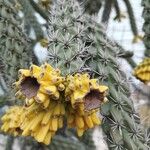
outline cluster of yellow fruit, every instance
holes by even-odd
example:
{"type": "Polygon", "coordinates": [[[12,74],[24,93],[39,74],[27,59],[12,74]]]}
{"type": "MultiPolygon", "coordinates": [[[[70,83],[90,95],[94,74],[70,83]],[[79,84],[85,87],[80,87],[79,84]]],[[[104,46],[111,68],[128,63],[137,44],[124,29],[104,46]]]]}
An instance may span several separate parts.
{"type": "Polygon", "coordinates": [[[19,70],[19,81],[15,82],[14,84],[17,90],[16,95],[19,98],[23,98],[25,106],[15,106],[9,109],[6,113],[2,118],[3,126],[2,124],[1,130],[14,135],[31,136],[36,140],[43,143],[47,145],[51,142],[51,138],[53,137],[58,129],[63,127],[63,121],[65,116],[67,120],[67,126],[72,128],[76,128],[79,136],[81,136],[84,132],[86,130],[100,124],[100,119],[97,115],[100,106],[106,99],[106,92],[108,89],[108,87],[98,84],[96,79],[90,79],[89,74],[81,74],[69,75],[62,78],[60,70],[52,68],[49,64],[45,63],[45,64],[39,67],[35,65],[31,65],[30,69],[23,69],[19,70]]]}
{"type": "Polygon", "coordinates": [[[76,113],[76,110],[71,107],[68,107],[66,114],[67,118],[67,127],[70,128],[76,128],[78,136],[82,136],[84,132],[85,131],[90,128],[94,128],[93,127],[101,124],[101,121],[97,114],[99,111],[98,109],[94,109],[87,112],[86,110],[84,113],[85,114],[80,114],[78,110],[76,113]]]}
{"type": "Polygon", "coordinates": [[[23,69],[19,70],[20,77],[18,81],[14,83],[15,86],[18,91],[17,91],[16,95],[18,98],[22,98],[25,99],[26,103],[26,105],[30,105],[31,104],[35,101],[38,103],[40,103],[43,108],[47,108],[50,104],[52,100],[60,100],[60,92],[64,90],[65,88],[64,84],[65,78],[60,76],[60,70],[52,68],[49,64],[45,64],[40,67],[39,67],[35,65],[31,65],[30,69],[28,70],[23,69]]]}
{"type": "Polygon", "coordinates": [[[3,123],[2,127],[1,125],[1,130],[8,133],[13,135],[16,136],[21,134],[20,126],[22,121],[23,121],[23,115],[22,115],[24,111],[24,108],[20,106],[15,106],[11,107],[10,109],[8,109],[6,113],[1,119],[3,123]]]}
{"type": "Polygon", "coordinates": [[[30,106],[26,108],[26,112],[24,114],[24,120],[20,127],[23,132],[22,131],[22,136],[31,136],[35,138],[38,142],[41,142],[47,145],[50,143],[51,139],[55,134],[58,129],[63,127],[63,117],[65,114],[65,109],[64,105],[61,102],[59,103],[55,101],[51,103],[51,104],[47,109],[43,109],[40,107],[40,103],[38,106],[36,103],[34,103],[30,106]]]}
{"type": "Polygon", "coordinates": [[[101,122],[100,119],[97,114],[99,111],[98,107],[99,108],[101,104],[102,103],[106,100],[105,97],[106,92],[108,89],[108,87],[106,86],[100,85],[97,83],[97,79],[90,79],[89,75],[87,74],[76,74],[73,76],[71,75],[67,76],[66,80],[66,84],[65,95],[66,99],[65,100],[70,102],[69,107],[68,106],[66,110],[67,112],[67,122],[68,128],[76,128],[78,136],[82,136],[85,130],[89,129],[87,128],[92,128],[97,125],[100,125],[101,122]]]}
{"type": "Polygon", "coordinates": [[[150,81],[150,58],[145,58],[134,70],[134,76],[140,80],[145,83],[149,83],[150,81]]]}

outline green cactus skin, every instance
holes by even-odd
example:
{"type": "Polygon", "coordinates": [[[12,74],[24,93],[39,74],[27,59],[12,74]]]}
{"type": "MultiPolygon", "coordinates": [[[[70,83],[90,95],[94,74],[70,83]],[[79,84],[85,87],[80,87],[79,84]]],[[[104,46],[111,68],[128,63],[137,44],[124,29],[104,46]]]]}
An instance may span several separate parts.
{"type": "Polygon", "coordinates": [[[142,3],[142,4],[144,8],[143,13],[143,17],[145,21],[143,26],[143,30],[145,33],[144,40],[145,48],[146,46],[145,55],[146,57],[150,57],[150,0],[143,0],[142,3]]]}
{"type": "Polygon", "coordinates": [[[99,25],[92,19],[88,15],[84,15],[78,4],[72,0],[63,0],[65,1],[58,0],[52,8],[51,7],[49,22],[49,44],[48,53],[49,51],[48,62],[52,65],[61,69],[65,75],[70,73],[72,74],[76,72],[85,71],[89,71],[90,75],[99,78],[101,82],[109,86],[109,102],[103,105],[101,109],[104,117],[102,126],[104,131],[107,136],[107,142],[110,149],[115,150],[135,150],[139,149],[143,150],[147,150],[148,148],[145,142],[143,130],[139,124],[139,118],[136,113],[134,109],[133,104],[130,98],[130,92],[128,82],[124,72],[121,71],[117,61],[118,59],[117,55],[119,50],[118,46],[113,42],[110,41],[105,34],[103,27],[99,25]]]}
{"type": "MultiPolygon", "coordinates": [[[[108,95],[109,102],[103,105],[102,106],[101,110],[104,117],[102,126],[103,130],[107,136],[107,142],[110,150],[111,149],[120,149],[122,150],[127,149],[131,150],[142,149],[146,150],[148,147],[145,143],[144,131],[143,130],[141,126],[140,128],[139,122],[139,118],[136,113],[134,109],[132,101],[129,97],[130,97],[130,93],[128,81],[126,77],[124,72],[121,71],[117,61],[119,59],[118,58],[115,51],[115,48],[117,52],[117,45],[109,40],[105,34],[99,31],[100,27],[97,23],[93,21],[89,21],[89,25],[92,29],[92,33],[94,38],[91,38],[91,49],[95,49],[96,53],[88,60],[84,63],[89,67],[89,71],[95,75],[93,76],[99,78],[103,83],[109,87],[109,97],[108,95]],[[95,28],[94,26],[95,23],[95,28]]],[[[90,50],[89,53],[91,52],[90,50]]]]}
{"type": "MultiPolygon", "coordinates": [[[[56,68],[60,68],[62,72],[62,74],[66,75],[69,74],[73,74],[77,72],[81,72],[83,69],[86,60],[83,60],[84,57],[88,58],[88,52],[89,46],[84,40],[84,35],[86,34],[87,28],[84,24],[83,20],[87,19],[84,17],[82,10],[79,6],[79,5],[76,1],[68,0],[69,1],[65,0],[64,1],[58,0],[50,10],[49,25],[48,33],[49,37],[49,42],[48,51],[49,53],[47,61],[51,64],[56,68]]],[[[84,146],[85,149],[95,150],[95,146],[92,139],[92,132],[87,132],[80,140],[84,146]]],[[[62,148],[58,146],[56,149],[60,149],[62,148]]]]}
{"type": "Polygon", "coordinates": [[[60,1],[56,2],[54,6],[51,8],[49,22],[49,31],[48,29],[49,41],[48,51],[49,53],[48,58],[48,62],[54,66],[56,69],[57,67],[62,70],[63,74],[71,74],[77,72],[82,70],[80,69],[84,66],[84,62],[82,59],[83,55],[85,55],[88,48],[85,44],[81,37],[84,35],[86,29],[84,25],[81,24],[82,18],[82,10],[76,2],[73,2],[69,0],[70,1],[60,1]]]}
{"type": "Polygon", "coordinates": [[[23,68],[28,66],[30,58],[30,53],[27,46],[28,42],[25,34],[24,34],[20,25],[21,25],[21,21],[18,15],[18,13],[13,6],[12,3],[9,2],[9,0],[0,0],[0,58],[4,67],[2,71],[1,69],[1,72],[8,84],[12,83],[16,78],[18,70],[18,69],[23,68]]]}

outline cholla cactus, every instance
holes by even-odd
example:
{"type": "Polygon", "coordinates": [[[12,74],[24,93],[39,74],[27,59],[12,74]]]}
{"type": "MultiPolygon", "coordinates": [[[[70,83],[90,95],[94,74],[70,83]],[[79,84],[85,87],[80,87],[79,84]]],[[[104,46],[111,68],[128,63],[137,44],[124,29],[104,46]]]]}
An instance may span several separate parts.
{"type": "Polygon", "coordinates": [[[50,18],[49,29],[49,49],[48,47],[49,54],[48,61],[55,66],[62,68],[64,74],[79,72],[84,70],[89,71],[92,75],[96,77],[102,82],[108,85],[110,89],[110,94],[108,103],[102,107],[104,117],[103,126],[104,132],[106,133],[109,147],[119,149],[147,149],[143,142],[144,138],[142,131],[138,124],[138,119],[133,107],[132,101],[129,97],[130,95],[129,86],[126,78],[124,73],[120,69],[116,61],[117,57],[117,53],[115,52],[118,48],[113,42],[109,42],[104,32],[102,27],[93,20],[89,19],[90,17],[82,14],[82,11],[76,2],[70,1],[72,0],[66,1],[58,1],[52,9],[50,18]]]}
{"type": "Polygon", "coordinates": [[[7,82],[8,83],[13,82],[15,78],[16,80],[17,71],[18,69],[23,67],[27,67],[29,63],[29,59],[30,53],[28,45],[27,47],[28,42],[26,37],[24,33],[22,31],[21,26],[20,28],[21,21],[18,15],[17,14],[18,12],[12,7],[12,3],[11,3],[7,0],[0,0],[0,58],[2,61],[4,67],[3,70],[1,70],[7,82]]]}
{"type": "MultiPolygon", "coordinates": [[[[67,125],[69,127],[76,127],[78,136],[81,136],[87,128],[92,128],[96,125],[101,124],[101,120],[96,115],[102,103],[102,114],[104,117],[102,124],[104,131],[107,136],[108,145],[110,149],[129,149],[133,150],[138,149],[148,149],[141,131],[138,125],[138,117],[137,119],[131,100],[127,98],[130,96],[129,88],[124,73],[120,71],[119,67],[116,61],[117,57],[117,53],[114,51],[118,50],[116,46],[108,41],[102,27],[85,15],[77,2],[72,0],[58,0],[52,8],[49,23],[49,43],[48,50],[49,54],[47,60],[53,67],[52,67],[47,64],[40,67],[36,66],[31,66],[30,70],[20,70],[20,76],[19,81],[15,83],[17,91],[18,91],[16,95],[21,97],[24,100],[25,106],[22,106],[23,112],[20,118],[19,111],[13,111],[13,108],[5,114],[2,119],[3,123],[2,131],[7,132],[14,131],[15,135],[20,134],[24,136],[32,136],[39,142],[49,144],[58,129],[62,127],[63,116],[66,115],[67,125]],[[15,113],[18,119],[21,118],[17,124],[13,124],[12,129],[10,125],[15,119],[9,117],[11,112],[15,113]],[[110,90],[107,104],[103,104],[107,99],[106,100],[107,87],[103,85],[108,85],[110,90]],[[93,77],[98,78],[99,84],[97,82],[93,77]],[[62,73],[61,74],[56,68],[61,69],[62,73]]],[[[55,149],[63,149],[59,146],[57,136],[56,141],[52,142],[52,146],[56,142],[55,149]]],[[[72,145],[64,146],[65,141],[61,147],[73,149],[72,145]]]]}
{"type": "Polygon", "coordinates": [[[116,53],[115,48],[117,52],[117,47],[114,43],[107,39],[107,36],[103,33],[99,31],[99,27],[97,23],[93,21],[90,25],[91,29],[91,33],[92,37],[96,34],[97,35],[95,38],[91,38],[92,49],[95,49],[95,53],[91,53],[90,50],[89,52],[92,56],[92,57],[88,59],[86,64],[90,69],[94,76],[102,80],[109,88],[109,98],[108,96],[109,101],[107,104],[102,106],[102,112],[104,116],[104,121],[102,125],[103,129],[107,136],[108,144],[110,148],[123,149],[125,148],[130,149],[136,149],[140,147],[142,149],[147,149],[144,144],[143,142],[144,138],[144,134],[138,124],[139,120],[137,115],[133,107],[133,105],[132,100],[128,97],[130,97],[130,91],[128,81],[124,73],[121,71],[119,66],[116,60],[118,58],[116,53]],[[99,38],[102,34],[103,36],[102,43],[99,38]],[[135,135],[134,139],[131,135],[135,135]]]}
{"type": "Polygon", "coordinates": [[[150,1],[148,0],[142,0],[142,4],[144,7],[143,16],[145,20],[145,22],[143,26],[143,30],[145,33],[144,40],[145,48],[146,46],[145,55],[146,57],[150,57],[150,17],[149,13],[150,7],[150,1]]]}

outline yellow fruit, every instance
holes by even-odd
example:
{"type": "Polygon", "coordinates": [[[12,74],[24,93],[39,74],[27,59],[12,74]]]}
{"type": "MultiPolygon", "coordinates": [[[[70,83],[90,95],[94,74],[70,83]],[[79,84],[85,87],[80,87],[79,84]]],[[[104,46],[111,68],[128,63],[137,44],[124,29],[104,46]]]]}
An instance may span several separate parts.
{"type": "MultiPolygon", "coordinates": [[[[102,103],[105,97],[105,94],[108,89],[108,87],[103,85],[99,85],[97,82],[97,79],[90,79],[90,76],[87,74],[80,74],[78,73],[73,76],[69,75],[66,79],[66,86],[65,91],[66,101],[70,101],[73,108],[75,109],[76,106],[80,105],[80,103],[85,103],[86,99],[90,98],[92,102],[92,99],[95,99],[95,95],[97,95],[96,99],[97,97],[97,100],[100,96],[98,96],[98,94],[101,95],[101,98],[100,100],[102,103]],[[94,95],[93,91],[95,91],[98,93],[94,95]]],[[[82,110],[81,112],[82,116],[84,114],[82,110]]],[[[99,107],[101,106],[96,106],[99,107]]]]}
{"type": "Polygon", "coordinates": [[[33,98],[31,99],[26,98],[25,101],[26,105],[29,106],[33,104],[34,103],[34,99],[33,98]]]}
{"type": "Polygon", "coordinates": [[[63,103],[61,103],[60,106],[60,113],[62,116],[65,115],[65,107],[63,103]]]}
{"type": "Polygon", "coordinates": [[[101,123],[100,119],[97,117],[96,113],[92,113],[91,116],[91,117],[93,124],[98,125],[102,124],[101,123]]]}
{"type": "Polygon", "coordinates": [[[61,108],[61,104],[59,102],[55,107],[53,113],[54,118],[55,117],[60,116],[61,110],[60,106],[61,108]]]}
{"type": "Polygon", "coordinates": [[[92,120],[90,116],[86,115],[85,117],[84,115],[84,119],[86,123],[86,124],[88,127],[89,128],[93,128],[94,125],[93,124],[92,120]]]}
{"type": "Polygon", "coordinates": [[[21,69],[17,72],[22,76],[23,76],[27,77],[30,76],[30,71],[26,69],[21,69]]]}
{"type": "Polygon", "coordinates": [[[41,68],[35,65],[31,65],[30,68],[30,70],[29,70],[32,77],[38,78],[40,74],[41,70],[41,68]]]}
{"type": "Polygon", "coordinates": [[[30,121],[24,128],[22,134],[22,136],[26,136],[30,135],[30,131],[31,133],[30,129],[31,125],[32,125],[30,121]]]}
{"type": "Polygon", "coordinates": [[[41,126],[39,131],[38,132],[38,133],[35,138],[38,142],[43,142],[48,132],[49,128],[49,124],[47,123],[48,124],[44,125],[41,126]]]}
{"type": "Polygon", "coordinates": [[[41,124],[46,125],[49,121],[53,112],[53,110],[48,110],[45,114],[42,120],[41,124]]]}
{"type": "Polygon", "coordinates": [[[15,93],[15,97],[19,99],[23,99],[24,97],[20,90],[15,93]]]}
{"type": "Polygon", "coordinates": [[[103,85],[100,85],[99,88],[100,92],[102,93],[107,91],[108,89],[108,87],[103,85]]]}
{"type": "Polygon", "coordinates": [[[44,114],[43,112],[38,115],[33,119],[33,123],[31,127],[30,126],[30,130],[33,130],[34,132],[34,130],[38,124],[42,121],[44,114]]]}
{"type": "Polygon", "coordinates": [[[75,116],[71,114],[67,116],[67,120],[68,124],[72,124],[74,122],[75,116]]]}
{"type": "Polygon", "coordinates": [[[46,136],[43,142],[44,144],[49,145],[51,141],[52,135],[53,134],[49,131],[46,136]]]}
{"type": "Polygon", "coordinates": [[[52,131],[57,131],[58,127],[58,118],[52,118],[51,123],[51,127],[52,131]]]}
{"type": "Polygon", "coordinates": [[[83,116],[85,112],[84,109],[84,104],[82,103],[80,103],[76,109],[79,116],[83,116]]]}
{"type": "Polygon", "coordinates": [[[50,99],[46,99],[44,103],[42,105],[43,110],[44,109],[48,108],[48,107],[50,104],[50,99]]]}
{"type": "Polygon", "coordinates": [[[58,122],[58,128],[62,128],[63,126],[63,117],[59,117],[58,122]]]}
{"type": "Polygon", "coordinates": [[[42,69],[48,72],[52,72],[54,69],[52,66],[47,63],[45,63],[41,66],[42,68],[42,69]]]}
{"type": "Polygon", "coordinates": [[[136,78],[147,84],[148,83],[150,82],[150,58],[146,58],[134,69],[134,73],[133,73],[136,78]]]}
{"type": "Polygon", "coordinates": [[[47,100],[49,99],[48,95],[44,94],[45,93],[38,92],[35,98],[35,100],[39,103],[43,103],[47,100]]]}
{"type": "Polygon", "coordinates": [[[62,83],[57,86],[59,87],[57,87],[59,91],[64,91],[65,87],[62,83]]]}
{"type": "Polygon", "coordinates": [[[84,131],[84,129],[82,128],[77,128],[77,133],[79,137],[83,135],[84,131]]]}
{"type": "Polygon", "coordinates": [[[84,128],[84,121],[82,117],[77,115],[75,117],[75,122],[77,127],[80,128],[84,128]]]}
{"type": "Polygon", "coordinates": [[[17,90],[16,95],[19,99],[20,98],[26,99],[26,105],[28,106],[32,104],[33,102],[33,99],[36,103],[40,103],[42,108],[46,109],[50,105],[48,100],[50,99],[53,100],[57,100],[61,101],[60,96],[60,94],[58,90],[62,91],[65,89],[64,82],[65,78],[61,76],[61,74],[60,70],[56,69],[55,69],[48,64],[46,62],[45,64],[40,66],[40,67],[35,65],[31,65],[30,69],[21,69],[20,71],[21,77],[19,77],[19,80],[13,85],[15,85],[17,90]],[[32,99],[32,100],[28,100],[28,99],[32,99]]]}

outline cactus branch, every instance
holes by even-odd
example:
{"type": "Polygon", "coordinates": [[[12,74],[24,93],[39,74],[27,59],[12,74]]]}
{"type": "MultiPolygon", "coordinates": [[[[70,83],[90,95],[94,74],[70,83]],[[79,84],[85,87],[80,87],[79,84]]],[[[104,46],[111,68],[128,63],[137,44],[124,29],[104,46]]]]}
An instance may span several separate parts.
{"type": "Polygon", "coordinates": [[[143,11],[143,17],[145,21],[143,25],[143,31],[145,32],[144,39],[143,40],[145,45],[145,49],[144,53],[145,57],[150,57],[150,14],[149,16],[150,12],[150,1],[146,0],[142,0],[142,4],[144,8],[143,11]]]}
{"type": "Polygon", "coordinates": [[[132,32],[133,32],[134,36],[138,36],[138,31],[136,23],[134,14],[133,9],[129,0],[123,0],[127,8],[127,13],[128,11],[130,23],[132,32]]]}
{"type": "Polygon", "coordinates": [[[107,24],[109,20],[110,16],[113,3],[113,0],[105,0],[105,4],[104,9],[102,16],[101,22],[105,24],[107,24]]]}

